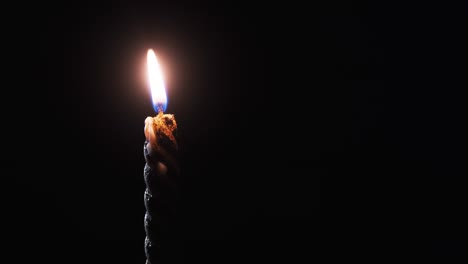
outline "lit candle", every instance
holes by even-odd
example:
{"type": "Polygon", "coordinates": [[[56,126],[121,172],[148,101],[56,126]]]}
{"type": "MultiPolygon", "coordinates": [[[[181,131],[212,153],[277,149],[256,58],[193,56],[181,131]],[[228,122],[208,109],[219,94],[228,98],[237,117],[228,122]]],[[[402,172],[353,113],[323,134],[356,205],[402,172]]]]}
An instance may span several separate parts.
{"type": "Polygon", "coordinates": [[[151,89],[152,100],[154,108],[158,115],[152,117],[147,117],[145,121],[144,133],[146,138],[144,145],[144,155],[146,163],[144,170],[144,176],[146,187],[144,198],[146,211],[144,224],[146,233],[145,244],[146,264],[157,264],[168,263],[168,255],[174,239],[173,232],[174,231],[176,202],[178,198],[178,188],[177,179],[179,174],[179,170],[176,158],[177,156],[177,144],[176,137],[177,124],[173,114],[164,114],[167,104],[167,99],[162,72],[159,66],[155,53],[150,49],[147,54],[147,64],[149,85],[151,89]]]}

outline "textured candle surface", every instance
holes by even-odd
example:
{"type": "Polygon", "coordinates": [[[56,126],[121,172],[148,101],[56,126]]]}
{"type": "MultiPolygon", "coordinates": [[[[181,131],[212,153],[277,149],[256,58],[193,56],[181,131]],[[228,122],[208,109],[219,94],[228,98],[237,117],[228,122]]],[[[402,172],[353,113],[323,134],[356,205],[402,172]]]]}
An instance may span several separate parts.
{"type": "Polygon", "coordinates": [[[156,117],[146,117],[144,130],[146,139],[144,146],[144,155],[146,163],[144,170],[144,176],[146,187],[144,198],[146,210],[144,225],[146,234],[145,245],[145,252],[148,264],[174,263],[171,256],[175,249],[176,217],[176,205],[179,195],[177,180],[179,175],[179,170],[177,162],[177,143],[176,138],[177,124],[173,115],[160,112],[156,117]]]}

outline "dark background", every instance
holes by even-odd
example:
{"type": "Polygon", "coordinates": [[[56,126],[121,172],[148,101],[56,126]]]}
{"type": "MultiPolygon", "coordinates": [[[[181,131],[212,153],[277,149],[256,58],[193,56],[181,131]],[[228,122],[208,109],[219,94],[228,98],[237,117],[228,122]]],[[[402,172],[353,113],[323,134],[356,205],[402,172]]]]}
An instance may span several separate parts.
{"type": "Polygon", "coordinates": [[[283,261],[287,263],[336,257],[385,258],[409,254],[424,256],[463,255],[466,251],[464,184],[465,171],[464,56],[464,17],[460,7],[436,4],[360,4],[333,2],[326,4],[284,2],[272,3],[197,3],[123,1],[99,3],[81,1],[75,4],[38,4],[4,8],[13,18],[4,18],[4,56],[9,84],[4,86],[5,146],[5,183],[6,205],[4,238],[15,263],[144,263],[143,146],[144,119],[155,114],[145,76],[146,50],[153,47],[159,57],[165,76],[169,100],[167,112],[176,115],[184,183],[179,255],[184,263],[225,263],[283,261]]]}

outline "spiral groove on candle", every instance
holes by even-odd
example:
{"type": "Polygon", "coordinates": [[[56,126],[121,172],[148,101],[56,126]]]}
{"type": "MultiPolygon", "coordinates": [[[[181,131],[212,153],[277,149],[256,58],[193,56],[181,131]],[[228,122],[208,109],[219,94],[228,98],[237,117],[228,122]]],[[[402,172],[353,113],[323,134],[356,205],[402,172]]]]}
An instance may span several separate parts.
{"type": "MultiPolygon", "coordinates": [[[[144,220],[144,226],[146,235],[145,240],[145,246],[146,264],[155,264],[160,262],[156,261],[160,254],[160,247],[159,240],[160,238],[157,233],[157,229],[161,227],[156,227],[152,216],[157,210],[153,204],[152,206],[153,197],[150,191],[152,187],[151,178],[154,178],[155,176],[153,171],[148,164],[145,165],[144,174],[146,187],[144,195],[144,204],[146,210],[144,220]]],[[[145,154],[146,152],[146,143],[145,145],[145,154]]]]}

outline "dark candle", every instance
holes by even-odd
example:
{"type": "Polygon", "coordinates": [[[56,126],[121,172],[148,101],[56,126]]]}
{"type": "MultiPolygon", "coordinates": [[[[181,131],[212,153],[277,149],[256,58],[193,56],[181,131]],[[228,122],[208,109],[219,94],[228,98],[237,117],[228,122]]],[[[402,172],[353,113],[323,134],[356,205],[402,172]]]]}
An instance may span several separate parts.
{"type": "Polygon", "coordinates": [[[173,114],[163,114],[167,101],[161,74],[154,52],[150,49],[148,52],[148,71],[153,100],[153,104],[158,114],[153,117],[147,117],[145,121],[144,133],[146,139],[144,143],[144,156],[146,163],[144,169],[144,177],[146,188],[144,195],[144,200],[146,211],[144,220],[144,224],[146,235],[145,244],[146,264],[162,264],[171,263],[174,258],[171,256],[174,251],[175,246],[176,220],[176,204],[179,194],[177,181],[179,174],[179,169],[177,159],[177,143],[176,138],[177,124],[173,114]]]}

